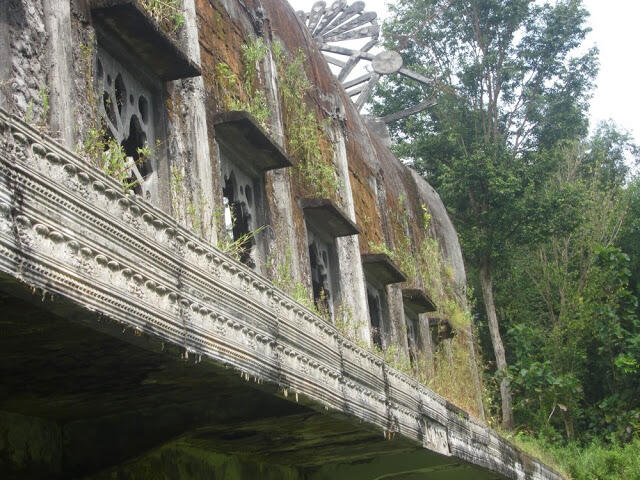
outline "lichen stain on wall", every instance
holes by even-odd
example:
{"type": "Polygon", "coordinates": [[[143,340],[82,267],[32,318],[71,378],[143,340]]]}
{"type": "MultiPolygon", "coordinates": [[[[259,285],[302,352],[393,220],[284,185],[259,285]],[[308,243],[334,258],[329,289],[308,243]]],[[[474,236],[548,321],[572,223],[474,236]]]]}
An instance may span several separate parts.
{"type": "Polygon", "coordinates": [[[199,36],[201,51],[201,66],[207,95],[206,100],[208,114],[224,110],[224,102],[220,95],[218,86],[219,80],[218,66],[222,63],[226,64],[235,75],[241,78],[243,74],[242,55],[242,45],[247,43],[251,37],[249,33],[245,31],[240,23],[233,19],[218,0],[197,0],[196,9],[198,18],[199,36]]]}

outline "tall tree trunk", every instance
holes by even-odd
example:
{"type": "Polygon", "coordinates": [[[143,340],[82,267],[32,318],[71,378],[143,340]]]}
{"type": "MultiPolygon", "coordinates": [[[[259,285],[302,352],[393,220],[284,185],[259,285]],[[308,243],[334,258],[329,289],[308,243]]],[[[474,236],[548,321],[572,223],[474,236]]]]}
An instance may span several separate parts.
{"type": "Polygon", "coordinates": [[[482,384],[480,380],[480,375],[478,369],[476,346],[474,338],[474,333],[472,325],[470,325],[465,330],[464,334],[466,338],[470,354],[469,362],[475,390],[478,413],[481,420],[485,421],[486,419],[485,407],[483,397],[482,384]]]}
{"type": "Polygon", "coordinates": [[[492,265],[488,259],[484,259],[481,263],[480,270],[480,280],[488,321],[491,338],[497,365],[498,373],[502,375],[502,379],[500,384],[500,388],[502,407],[502,427],[510,431],[513,427],[512,400],[509,383],[506,375],[507,365],[504,348],[499,329],[499,325],[494,302],[493,291],[492,265]]]}

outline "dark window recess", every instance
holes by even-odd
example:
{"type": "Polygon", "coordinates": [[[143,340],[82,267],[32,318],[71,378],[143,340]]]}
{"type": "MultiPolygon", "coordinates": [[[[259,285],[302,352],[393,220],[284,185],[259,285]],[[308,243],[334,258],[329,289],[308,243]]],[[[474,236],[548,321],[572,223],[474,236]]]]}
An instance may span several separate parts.
{"type": "Polygon", "coordinates": [[[224,200],[226,233],[232,241],[241,242],[239,256],[243,263],[261,273],[266,274],[267,236],[260,233],[267,221],[268,204],[265,194],[265,171],[292,166],[290,162],[281,148],[257,123],[255,119],[247,112],[242,111],[220,112],[214,116],[215,137],[219,148],[220,162],[220,175],[224,182],[222,195],[224,200]]]}
{"type": "MultiPolygon", "coordinates": [[[[238,241],[240,250],[240,261],[253,269],[255,264],[251,256],[251,251],[256,242],[251,234],[251,216],[248,206],[245,202],[239,200],[239,191],[234,173],[224,179],[223,198],[225,210],[225,225],[226,233],[232,241],[238,241]]],[[[247,199],[251,198],[250,188],[248,185],[239,187],[245,191],[244,193],[247,199]]]]}
{"type": "Polygon", "coordinates": [[[139,150],[147,145],[147,139],[146,135],[142,129],[138,120],[137,116],[132,116],[130,123],[129,135],[122,143],[125,154],[132,162],[128,171],[129,176],[126,182],[136,194],[143,195],[142,185],[147,177],[151,174],[152,170],[149,161],[140,155],[139,150]]]}
{"type": "Polygon", "coordinates": [[[420,289],[402,289],[405,322],[407,329],[407,336],[410,358],[413,366],[417,360],[418,353],[423,350],[424,346],[421,339],[420,330],[419,315],[437,310],[434,303],[424,291],[420,289]]]}
{"type": "Polygon", "coordinates": [[[339,281],[339,271],[340,267],[336,250],[335,239],[339,237],[358,234],[359,231],[355,225],[334,202],[328,199],[310,198],[302,198],[300,204],[304,213],[307,232],[314,301],[321,313],[327,318],[334,322],[335,309],[340,300],[339,281]]]}
{"type": "Polygon", "coordinates": [[[312,284],[314,303],[320,312],[329,314],[332,300],[330,291],[327,264],[326,252],[321,253],[315,243],[309,244],[309,250],[312,284]]]}
{"type": "Polygon", "coordinates": [[[453,331],[449,324],[446,320],[441,318],[434,317],[429,319],[430,325],[430,330],[432,342],[433,349],[435,350],[440,343],[453,337],[453,331]]]}
{"type": "Polygon", "coordinates": [[[382,331],[381,333],[382,324],[380,298],[368,291],[367,294],[368,305],[369,309],[371,326],[371,331],[373,344],[381,350],[383,349],[382,340],[382,331]]]}
{"type": "Polygon", "coordinates": [[[417,356],[420,349],[420,342],[418,333],[420,328],[416,319],[411,317],[406,311],[405,314],[405,318],[407,329],[407,335],[410,363],[412,367],[415,367],[417,362],[417,356]]]}
{"type": "Polygon", "coordinates": [[[367,283],[367,293],[370,321],[371,335],[374,345],[381,349],[383,348],[383,337],[391,334],[390,317],[389,310],[386,286],[390,284],[406,281],[406,277],[391,260],[387,255],[381,254],[363,254],[361,257],[362,264],[367,283]]]}
{"type": "Polygon", "coordinates": [[[116,78],[114,87],[115,87],[115,98],[118,110],[118,114],[121,115],[123,107],[126,101],[126,88],[121,74],[118,74],[116,78]]]}

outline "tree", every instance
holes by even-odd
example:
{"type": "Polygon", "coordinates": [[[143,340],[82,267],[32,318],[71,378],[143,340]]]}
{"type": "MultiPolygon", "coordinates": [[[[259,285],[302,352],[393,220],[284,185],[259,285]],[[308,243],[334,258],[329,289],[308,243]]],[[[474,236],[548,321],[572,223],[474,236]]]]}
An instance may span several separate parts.
{"type": "Polygon", "coordinates": [[[564,140],[584,136],[587,129],[586,110],[589,93],[597,68],[597,52],[594,48],[581,56],[570,55],[589,31],[585,24],[588,14],[579,0],[564,0],[542,5],[532,0],[399,0],[390,10],[391,16],[384,29],[387,46],[400,51],[411,68],[433,78],[432,92],[392,77],[378,88],[374,113],[383,115],[407,104],[414,104],[426,94],[435,96],[438,103],[434,108],[390,126],[396,138],[396,152],[401,157],[413,159],[415,166],[439,191],[458,229],[467,263],[478,275],[500,381],[503,426],[509,429],[513,426],[512,405],[507,363],[494,298],[494,273],[511,242],[532,242],[544,234],[545,200],[536,195],[554,168],[548,163],[554,156],[541,154],[564,140]]]}
{"type": "MultiPolygon", "coordinates": [[[[626,253],[630,256],[632,277],[631,278],[631,286],[636,296],[640,297],[640,197],[640,176],[635,176],[629,183],[625,191],[626,200],[629,206],[629,210],[627,215],[624,220],[618,242],[618,246],[626,253]]],[[[636,155],[636,164],[640,166],[640,151],[636,155]]],[[[637,313],[640,317],[640,308],[637,313]]]]}
{"type": "Polygon", "coordinates": [[[628,137],[610,124],[602,124],[590,140],[567,143],[555,149],[559,167],[544,188],[544,197],[571,199],[562,204],[563,221],[555,223],[547,222],[549,234],[534,244],[522,245],[512,250],[508,265],[495,285],[500,314],[507,331],[506,344],[510,353],[510,373],[513,380],[516,421],[547,437],[555,438],[555,432],[564,429],[567,438],[604,434],[615,440],[627,440],[635,425],[640,425],[639,381],[640,357],[640,318],[637,313],[637,297],[630,285],[632,272],[629,255],[623,250],[637,244],[637,232],[633,242],[627,243],[633,235],[633,180],[627,188],[627,167],[623,153],[638,151],[628,137]]]}

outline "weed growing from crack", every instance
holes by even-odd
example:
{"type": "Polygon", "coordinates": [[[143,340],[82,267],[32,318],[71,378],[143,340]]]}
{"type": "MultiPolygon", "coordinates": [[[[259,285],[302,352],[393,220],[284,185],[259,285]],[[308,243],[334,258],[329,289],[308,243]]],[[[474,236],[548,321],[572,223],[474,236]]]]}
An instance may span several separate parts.
{"type": "Polygon", "coordinates": [[[274,42],[273,47],[273,53],[278,72],[279,88],[283,109],[283,117],[285,128],[285,139],[288,153],[296,160],[296,171],[303,185],[317,197],[336,198],[340,189],[340,185],[333,161],[333,147],[325,132],[327,125],[317,118],[316,113],[306,104],[305,97],[311,86],[304,69],[306,57],[300,49],[293,58],[285,53],[283,46],[280,42],[274,42]]]}
{"type": "MultiPolygon", "coordinates": [[[[49,93],[47,87],[41,87],[38,92],[38,102],[41,106],[41,110],[39,118],[37,122],[35,122],[34,126],[41,130],[47,128],[47,120],[50,106],[49,103],[49,93]]],[[[25,123],[31,124],[33,121],[35,103],[33,97],[29,102],[24,119],[25,123]]]]}
{"type": "Polygon", "coordinates": [[[237,110],[249,112],[265,130],[269,131],[268,123],[270,112],[265,92],[260,88],[259,69],[260,62],[268,55],[269,51],[262,39],[258,38],[242,46],[242,60],[244,72],[241,79],[230,67],[227,63],[221,62],[216,65],[216,82],[223,102],[228,110],[237,110]]]}
{"type": "Polygon", "coordinates": [[[453,268],[444,260],[437,241],[429,233],[431,218],[426,206],[422,204],[422,218],[419,219],[422,239],[419,244],[414,246],[411,241],[409,227],[412,220],[408,215],[404,196],[399,196],[399,207],[394,210],[392,217],[398,233],[395,248],[390,248],[385,244],[369,244],[370,250],[375,253],[383,253],[388,255],[408,277],[410,282],[421,284],[433,299],[438,308],[437,316],[446,320],[454,330],[453,338],[439,342],[431,358],[427,358],[427,352],[418,352],[412,366],[408,360],[398,355],[395,345],[390,347],[392,353],[382,352],[382,356],[390,364],[400,370],[410,374],[420,382],[464,409],[480,417],[476,388],[470,388],[474,383],[471,367],[474,356],[470,350],[470,336],[471,315],[466,304],[458,295],[453,268]]]}
{"type": "Polygon", "coordinates": [[[182,12],[182,2],[179,0],[141,0],[141,4],[148,13],[153,18],[163,27],[170,32],[176,32],[181,28],[184,23],[184,16],[182,12]]]}

